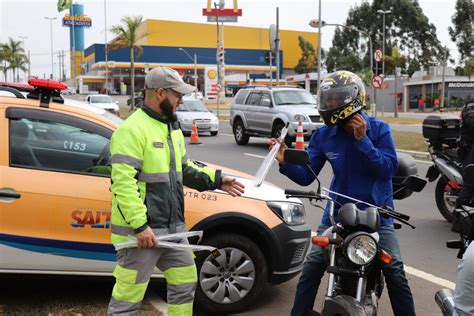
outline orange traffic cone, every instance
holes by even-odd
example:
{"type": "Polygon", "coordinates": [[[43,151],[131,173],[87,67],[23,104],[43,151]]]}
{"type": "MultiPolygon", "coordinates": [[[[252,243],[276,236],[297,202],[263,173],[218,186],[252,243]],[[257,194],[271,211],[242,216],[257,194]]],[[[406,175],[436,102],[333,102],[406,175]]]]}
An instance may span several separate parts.
{"type": "Polygon", "coordinates": [[[300,150],[305,150],[304,139],[302,123],[303,122],[299,121],[297,130],[296,139],[295,149],[300,150]]]}
{"type": "Polygon", "coordinates": [[[198,132],[195,120],[193,120],[192,123],[191,134],[189,143],[190,145],[201,144],[199,141],[198,134],[198,132]]]}

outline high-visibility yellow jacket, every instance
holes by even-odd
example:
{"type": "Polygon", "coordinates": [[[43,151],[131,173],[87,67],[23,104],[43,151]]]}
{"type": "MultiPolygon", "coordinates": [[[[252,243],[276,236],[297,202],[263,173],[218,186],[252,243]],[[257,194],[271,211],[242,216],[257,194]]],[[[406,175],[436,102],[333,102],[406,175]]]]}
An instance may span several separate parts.
{"type": "Polygon", "coordinates": [[[184,201],[183,184],[200,191],[220,188],[221,180],[221,171],[212,169],[206,166],[198,166],[187,158],[184,137],[176,122],[168,122],[165,117],[145,106],[134,113],[115,131],[112,137],[110,146],[112,169],[111,179],[112,203],[112,243],[122,242],[128,238],[121,234],[114,234],[114,230],[119,232],[121,228],[126,231],[132,228],[136,234],[148,228],[168,228],[171,233],[176,232],[176,227],[184,225],[184,201]]]}

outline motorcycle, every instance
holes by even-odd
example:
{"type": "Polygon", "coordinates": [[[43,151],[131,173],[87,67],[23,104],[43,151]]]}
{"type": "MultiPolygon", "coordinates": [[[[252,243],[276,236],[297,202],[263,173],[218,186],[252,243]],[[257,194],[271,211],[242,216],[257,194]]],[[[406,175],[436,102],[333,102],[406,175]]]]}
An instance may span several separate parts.
{"type": "Polygon", "coordinates": [[[430,183],[438,179],[435,191],[435,200],[439,211],[444,218],[449,222],[453,222],[453,213],[455,209],[455,204],[460,191],[463,185],[462,168],[462,164],[457,155],[457,139],[460,135],[460,119],[454,118],[443,118],[439,116],[428,116],[423,122],[423,135],[427,140],[430,157],[434,164],[428,170],[426,177],[430,183]]]}
{"type": "MultiPolygon", "coordinates": [[[[469,204],[471,205],[463,205],[461,209],[456,210],[458,218],[457,220],[460,224],[460,238],[457,240],[451,240],[446,242],[446,246],[451,249],[458,249],[457,259],[462,259],[464,254],[474,238],[474,197],[469,204]]],[[[453,299],[454,295],[453,291],[450,289],[441,289],[435,293],[435,301],[440,308],[444,316],[450,316],[455,315],[454,311],[455,304],[453,299]]],[[[474,165],[467,166],[465,171],[466,179],[465,179],[467,183],[474,182],[474,165]]]]}
{"type": "MultiPolygon", "coordinates": [[[[287,197],[308,198],[313,205],[319,201],[328,201],[331,226],[321,235],[312,238],[312,243],[325,248],[328,259],[327,273],[329,274],[328,287],[321,316],[348,315],[362,316],[377,315],[378,302],[384,287],[384,279],[380,262],[388,264],[392,261],[391,255],[378,246],[379,238],[380,216],[390,217],[413,228],[416,228],[407,221],[411,218],[404,214],[396,212],[386,204],[389,198],[400,192],[405,191],[403,198],[411,194],[406,194],[407,190],[418,192],[423,189],[427,181],[416,176],[410,175],[403,180],[398,190],[388,197],[382,207],[377,206],[330,190],[323,187],[314,172],[313,173],[318,183],[317,191],[284,190],[287,197]],[[341,206],[338,213],[339,223],[334,220],[334,206],[336,202],[331,198],[330,194],[336,195],[352,201],[341,206]],[[357,204],[364,204],[368,206],[365,210],[358,209],[357,204]]],[[[309,155],[305,151],[286,149],[284,156],[286,162],[308,166],[311,171],[309,155]]],[[[394,228],[400,228],[402,224],[396,223],[394,228]]]]}

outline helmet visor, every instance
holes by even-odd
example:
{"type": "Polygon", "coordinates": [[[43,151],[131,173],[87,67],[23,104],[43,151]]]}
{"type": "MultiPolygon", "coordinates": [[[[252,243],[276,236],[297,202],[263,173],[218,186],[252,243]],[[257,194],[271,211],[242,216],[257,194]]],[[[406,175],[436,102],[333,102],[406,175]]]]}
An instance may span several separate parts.
{"type": "Polygon", "coordinates": [[[336,87],[326,86],[322,86],[319,92],[318,98],[319,104],[319,109],[322,111],[328,111],[336,109],[351,103],[357,99],[358,93],[358,88],[354,84],[349,86],[336,87]]]}

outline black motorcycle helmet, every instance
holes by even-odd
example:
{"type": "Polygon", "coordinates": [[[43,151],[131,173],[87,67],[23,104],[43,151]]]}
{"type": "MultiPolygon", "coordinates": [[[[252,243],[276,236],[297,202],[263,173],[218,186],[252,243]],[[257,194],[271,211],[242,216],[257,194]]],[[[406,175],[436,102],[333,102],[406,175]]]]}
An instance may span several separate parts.
{"type": "Polygon", "coordinates": [[[317,97],[319,106],[319,112],[326,125],[330,126],[341,123],[343,122],[354,114],[362,110],[365,106],[366,91],[363,83],[360,77],[353,73],[348,71],[337,71],[330,74],[321,82],[317,97]]]}

